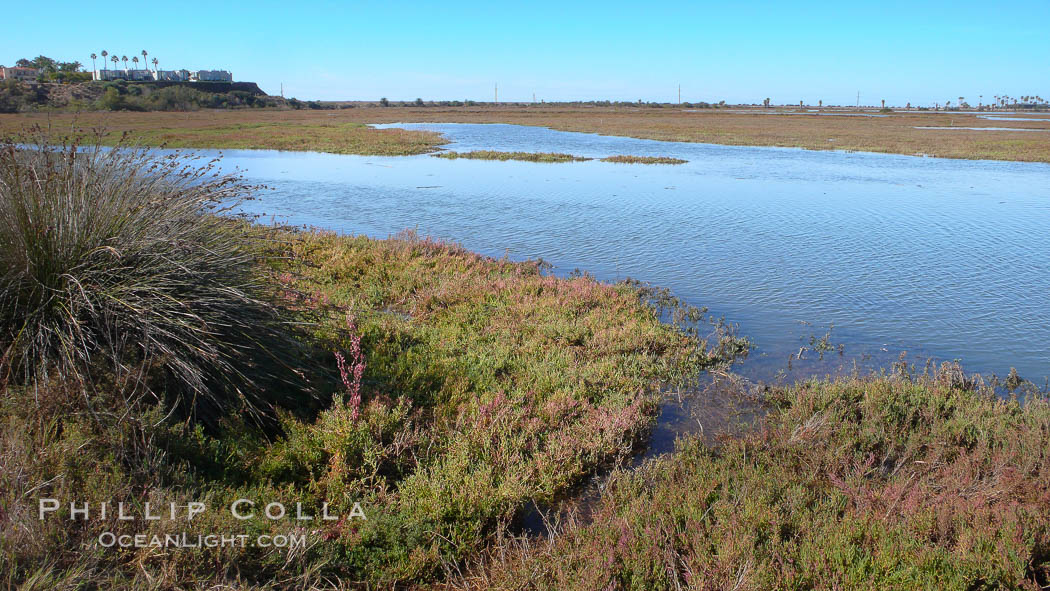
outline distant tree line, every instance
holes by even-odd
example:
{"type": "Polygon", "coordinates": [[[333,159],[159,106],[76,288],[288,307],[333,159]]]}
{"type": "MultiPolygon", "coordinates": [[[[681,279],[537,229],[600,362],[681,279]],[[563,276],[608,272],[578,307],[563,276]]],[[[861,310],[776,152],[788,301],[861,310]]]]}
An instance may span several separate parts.
{"type": "Polygon", "coordinates": [[[92,77],[92,73],[82,71],[83,66],[79,61],[61,62],[46,56],[40,55],[33,59],[22,58],[16,61],[15,66],[19,67],[34,68],[40,70],[38,81],[45,82],[70,83],[90,81],[92,77]]]}
{"type": "MultiPolygon", "coordinates": [[[[457,100],[425,101],[419,97],[413,101],[391,101],[384,96],[373,106],[388,107],[446,107],[503,106],[526,107],[531,105],[560,106],[624,107],[671,108],[681,107],[688,108],[722,108],[728,106],[724,100],[717,103],[699,102],[693,103],[689,102],[675,103],[666,102],[624,101],[595,100],[581,101],[558,101],[550,102],[541,100],[537,102],[509,101],[502,101],[498,103],[482,101],[465,100],[461,101],[457,100]]],[[[329,105],[333,103],[322,103],[322,105],[329,105]]],[[[334,108],[322,106],[318,108],[334,108]]]]}

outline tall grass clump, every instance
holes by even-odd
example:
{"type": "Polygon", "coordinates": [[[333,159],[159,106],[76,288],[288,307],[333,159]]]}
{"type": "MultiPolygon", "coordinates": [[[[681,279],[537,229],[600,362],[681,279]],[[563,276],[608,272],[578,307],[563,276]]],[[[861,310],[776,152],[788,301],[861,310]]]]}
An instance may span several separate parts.
{"type": "Polygon", "coordinates": [[[252,190],[237,177],[218,173],[214,160],[204,165],[180,153],[163,154],[122,146],[111,149],[52,143],[41,133],[0,142],[0,379],[9,384],[31,387],[56,378],[76,383],[89,404],[98,384],[118,377],[135,390],[195,412],[245,408],[259,412],[262,400],[253,394],[258,366],[281,366],[267,359],[265,340],[279,331],[266,329],[276,321],[275,309],[265,302],[251,272],[255,257],[247,237],[250,225],[223,214],[252,190]]]}

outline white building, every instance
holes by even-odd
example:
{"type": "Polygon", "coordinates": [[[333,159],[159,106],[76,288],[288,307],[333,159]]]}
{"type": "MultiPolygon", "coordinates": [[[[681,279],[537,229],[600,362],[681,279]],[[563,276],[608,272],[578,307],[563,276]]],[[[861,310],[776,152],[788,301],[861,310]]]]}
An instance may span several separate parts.
{"type": "Polygon", "coordinates": [[[232,75],[230,72],[223,70],[202,70],[191,73],[191,80],[203,82],[232,82],[232,75]]]}
{"type": "Polygon", "coordinates": [[[117,80],[142,81],[186,81],[209,82],[233,82],[232,74],[224,70],[208,70],[190,71],[185,69],[179,70],[157,70],[117,69],[105,69],[93,71],[93,79],[98,81],[117,80]]]}
{"type": "Polygon", "coordinates": [[[37,79],[40,73],[38,69],[25,67],[8,67],[0,66],[0,80],[5,80],[14,79],[26,81],[32,81],[37,79]]]}
{"type": "Polygon", "coordinates": [[[159,81],[190,81],[190,71],[183,69],[181,70],[161,70],[155,71],[155,78],[159,81]]]}
{"type": "Polygon", "coordinates": [[[154,76],[153,72],[149,70],[127,69],[106,69],[102,70],[97,70],[93,72],[93,79],[97,81],[119,80],[146,81],[154,80],[154,76]]]}

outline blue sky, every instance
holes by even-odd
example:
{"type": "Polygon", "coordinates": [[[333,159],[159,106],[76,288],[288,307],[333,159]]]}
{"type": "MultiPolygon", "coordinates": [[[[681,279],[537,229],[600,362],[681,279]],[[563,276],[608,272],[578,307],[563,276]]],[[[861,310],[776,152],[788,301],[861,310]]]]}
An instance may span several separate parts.
{"type": "Polygon", "coordinates": [[[25,5],[6,11],[0,45],[0,65],[41,54],[91,65],[90,53],[103,50],[131,57],[146,49],[165,68],[230,69],[238,80],[257,81],[265,91],[304,99],[411,100],[416,98],[492,100],[494,83],[499,83],[501,100],[549,99],[676,100],[679,83],[684,101],[705,101],[797,103],[854,104],[858,90],[863,104],[931,104],[963,96],[974,105],[981,94],[1038,95],[1050,99],[1050,0],[1017,0],[1004,9],[990,1],[776,2],[475,2],[460,0],[445,2],[196,2],[88,3],[51,0],[37,10],[25,5]]]}

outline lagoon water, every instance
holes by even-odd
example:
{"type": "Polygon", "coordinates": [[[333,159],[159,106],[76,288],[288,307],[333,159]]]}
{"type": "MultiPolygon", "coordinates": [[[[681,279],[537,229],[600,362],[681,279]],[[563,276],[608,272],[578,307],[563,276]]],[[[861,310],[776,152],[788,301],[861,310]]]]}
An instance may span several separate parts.
{"type": "Polygon", "coordinates": [[[1012,367],[1040,384],[1050,372],[1050,165],[662,142],[509,125],[407,124],[400,127],[436,130],[448,136],[451,150],[557,151],[593,157],[618,154],[672,156],[690,161],[678,167],[591,162],[554,164],[441,159],[428,156],[372,157],[265,151],[227,151],[222,166],[241,168],[249,180],[271,186],[245,209],[286,222],[384,238],[408,227],[485,254],[520,259],[542,257],[563,274],[579,268],[609,281],[631,277],[672,289],[680,297],[734,323],[757,344],[754,355],[742,365],[764,379],[833,323],[832,344],[845,346],[836,363],[886,364],[902,352],[945,360],[960,359],[966,370],[1003,375],[1012,367]]]}

